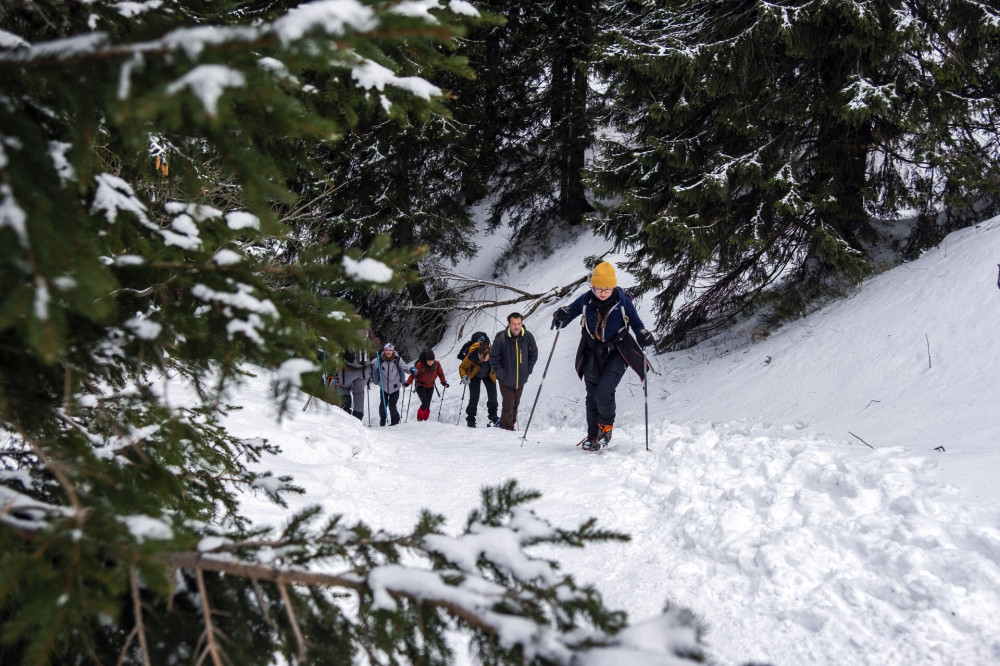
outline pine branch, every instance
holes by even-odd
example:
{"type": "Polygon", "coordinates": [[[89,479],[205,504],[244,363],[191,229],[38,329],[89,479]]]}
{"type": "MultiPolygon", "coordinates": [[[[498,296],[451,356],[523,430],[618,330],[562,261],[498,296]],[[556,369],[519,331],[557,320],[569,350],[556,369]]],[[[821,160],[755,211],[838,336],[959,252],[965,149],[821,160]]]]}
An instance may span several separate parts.
{"type": "Polygon", "coordinates": [[[296,583],[304,585],[317,585],[323,587],[341,587],[360,592],[365,590],[365,584],[355,577],[318,573],[311,571],[268,566],[235,560],[224,560],[207,557],[201,552],[182,552],[178,553],[166,553],[160,556],[160,561],[172,567],[197,571],[212,571],[242,578],[268,581],[274,583],[296,583]]]}

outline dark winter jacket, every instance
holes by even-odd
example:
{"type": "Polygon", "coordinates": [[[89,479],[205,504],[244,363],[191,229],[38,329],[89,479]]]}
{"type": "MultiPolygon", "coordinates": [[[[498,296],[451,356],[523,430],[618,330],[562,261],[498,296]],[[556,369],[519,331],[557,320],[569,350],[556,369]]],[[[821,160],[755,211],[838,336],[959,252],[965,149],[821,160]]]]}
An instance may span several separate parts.
{"type": "Polygon", "coordinates": [[[509,327],[496,335],[492,347],[490,365],[497,379],[502,385],[517,389],[524,385],[531,373],[538,358],[538,349],[532,334],[528,332],[526,327],[522,327],[521,333],[516,337],[512,335],[509,327]]]}
{"type": "Polygon", "coordinates": [[[591,289],[579,297],[568,307],[569,319],[581,315],[582,337],[576,354],[576,372],[581,378],[597,381],[605,363],[612,354],[620,354],[624,360],[639,376],[643,378],[643,352],[629,330],[637,334],[645,328],[631,300],[619,286],[607,300],[601,301],[591,289]]]}
{"type": "Polygon", "coordinates": [[[392,360],[386,360],[384,352],[378,355],[371,363],[371,379],[379,384],[382,390],[387,393],[392,393],[399,391],[405,379],[405,370],[401,360],[397,354],[394,354],[392,360]]]}
{"type": "Polygon", "coordinates": [[[491,366],[487,363],[480,363],[479,350],[484,343],[474,343],[469,347],[469,351],[459,367],[459,373],[461,377],[473,378],[479,376],[484,377],[488,376],[491,381],[495,382],[497,379],[496,375],[491,366]],[[488,371],[488,374],[484,371],[488,371]]]}
{"type": "Polygon", "coordinates": [[[415,366],[416,372],[406,380],[405,385],[409,387],[415,378],[418,386],[425,388],[432,388],[436,379],[439,379],[443,385],[446,381],[445,376],[440,362],[435,362],[433,367],[429,367],[423,360],[417,362],[415,366]]]}

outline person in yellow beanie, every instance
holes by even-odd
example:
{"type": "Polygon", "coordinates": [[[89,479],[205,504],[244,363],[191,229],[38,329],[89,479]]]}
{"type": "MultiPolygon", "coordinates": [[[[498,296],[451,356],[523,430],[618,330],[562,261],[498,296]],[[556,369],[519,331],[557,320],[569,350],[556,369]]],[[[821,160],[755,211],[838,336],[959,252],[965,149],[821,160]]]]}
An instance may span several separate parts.
{"type": "Polygon", "coordinates": [[[581,443],[584,450],[595,451],[606,447],[611,439],[616,412],[615,392],[628,367],[632,368],[644,382],[644,354],[641,348],[654,344],[654,337],[644,326],[629,296],[618,286],[614,266],[608,262],[602,262],[595,267],[590,282],[590,289],[567,306],[560,307],[553,316],[552,328],[561,328],[577,317],[581,317],[582,334],[576,357],[576,369],[586,388],[587,436],[581,443]]]}

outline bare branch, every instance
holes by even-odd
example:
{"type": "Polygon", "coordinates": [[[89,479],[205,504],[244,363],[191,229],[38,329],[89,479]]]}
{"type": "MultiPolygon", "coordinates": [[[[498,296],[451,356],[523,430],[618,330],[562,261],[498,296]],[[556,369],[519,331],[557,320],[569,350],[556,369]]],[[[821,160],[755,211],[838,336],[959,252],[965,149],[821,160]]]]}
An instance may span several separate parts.
{"type": "Polygon", "coordinates": [[[198,661],[199,664],[203,662],[206,655],[211,655],[214,666],[223,666],[221,649],[216,641],[215,630],[206,588],[204,582],[203,572],[201,568],[196,568],[195,571],[199,594],[201,601],[205,627],[205,638],[206,644],[205,649],[198,661]]]}
{"type": "Polygon", "coordinates": [[[139,629],[137,625],[132,628],[125,640],[117,662],[115,666],[123,666],[125,662],[125,658],[127,654],[129,646],[138,633],[139,629]]]}
{"type": "Polygon", "coordinates": [[[252,579],[251,581],[255,596],[266,623],[273,628],[276,626],[274,621],[271,617],[266,605],[258,580],[252,579]]]}
{"type": "Polygon", "coordinates": [[[133,606],[133,611],[135,618],[135,626],[133,631],[137,633],[142,654],[142,662],[144,666],[151,666],[143,619],[142,607],[139,589],[140,589],[137,569],[134,567],[130,569],[130,582],[133,606]]]}
{"type": "Polygon", "coordinates": [[[520,308],[524,316],[529,316],[546,303],[565,296],[587,281],[587,274],[561,287],[557,287],[541,292],[531,292],[495,281],[471,277],[448,271],[431,272],[430,278],[445,282],[448,295],[422,306],[409,306],[405,309],[412,311],[463,313],[466,322],[475,314],[494,308],[526,303],[526,307],[520,308]],[[512,295],[505,298],[490,298],[485,295],[487,289],[501,290],[512,295]]]}
{"type": "Polygon", "coordinates": [[[325,198],[337,192],[347,184],[347,180],[339,185],[334,185],[328,182],[325,183],[324,190],[310,200],[303,202],[297,207],[280,215],[278,221],[284,224],[287,224],[296,220],[311,217],[305,213],[325,198]]]}
{"type": "Polygon", "coordinates": [[[305,663],[307,654],[305,640],[298,622],[285,584],[279,584],[278,587],[282,597],[286,610],[287,615],[299,648],[298,657],[299,663],[305,663]]]}
{"type": "Polygon", "coordinates": [[[163,555],[161,559],[170,566],[199,571],[213,571],[230,575],[278,583],[287,582],[328,587],[342,587],[362,592],[365,588],[364,583],[356,578],[329,574],[316,573],[302,570],[286,569],[230,560],[213,559],[198,552],[182,552],[163,555]]]}

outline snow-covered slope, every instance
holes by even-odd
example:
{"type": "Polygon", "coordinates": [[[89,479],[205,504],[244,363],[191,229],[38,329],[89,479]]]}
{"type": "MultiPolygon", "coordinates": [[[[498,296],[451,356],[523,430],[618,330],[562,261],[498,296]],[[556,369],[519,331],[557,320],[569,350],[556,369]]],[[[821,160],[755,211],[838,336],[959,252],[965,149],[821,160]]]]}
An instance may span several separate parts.
{"type": "MultiPolygon", "coordinates": [[[[457,427],[461,407],[457,380],[432,407],[433,421],[416,424],[413,406],[406,422],[394,428],[373,428],[314,400],[309,410],[276,426],[264,377],[250,382],[240,395],[247,408],[230,422],[238,434],[268,437],[284,448],[267,468],[294,475],[309,493],[300,501],[395,531],[412,527],[421,506],[443,513],[456,531],[477,502],[479,488],[511,478],[544,493],[535,510],[558,525],[573,526],[594,515],[602,526],[631,533],[633,541],[554,554],[581,580],[597,582],[609,605],[627,610],[634,621],[647,618],[668,602],[688,606],[707,623],[710,653],[726,666],[752,660],[777,664],[1000,664],[1000,642],[994,624],[1000,610],[1000,495],[994,486],[1000,460],[997,411],[999,352],[992,342],[1000,324],[996,269],[1000,256],[1000,221],[994,220],[952,235],[924,257],[867,281],[855,294],[754,343],[733,336],[653,359],[660,373],[650,381],[648,452],[641,385],[630,373],[619,388],[619,417],[612,446],[604,454],[586,454],[573,446],[583,434],[583,387],[571,370],[578,335],[573,327],[564,329],[555,348],[548,326],[554,303],[527,320],[543,354],[522,399],[519,427],[523,432],[550,351],[552,360],[526,440],[518,433],[457,427]]],[[[582,256],[604,252],[599,240],[588,235],[552,259],[509,272],[508,281],[537,290],[583,275],[582,256]]],[[[250,495],[246,498],[262,522],[281,524],[282,513],[250,495]]],[[[453,339],[436,348],[450,380],[457,379],[453,339]]],[[[464,330],[498,330],[484,317],[464,330]]]]}

